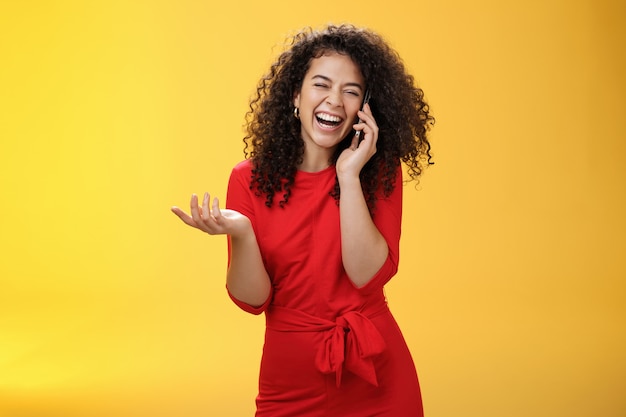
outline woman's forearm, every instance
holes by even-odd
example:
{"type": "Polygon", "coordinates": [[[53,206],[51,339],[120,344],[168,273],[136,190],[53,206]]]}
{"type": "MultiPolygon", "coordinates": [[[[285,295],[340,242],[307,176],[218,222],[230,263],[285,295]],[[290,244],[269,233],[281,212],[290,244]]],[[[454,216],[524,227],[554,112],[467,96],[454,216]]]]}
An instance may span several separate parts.
{"type": "Polygon", "coordinates": [[[236,237],[229,236],[231,248],[231,256],[227,274],[227,286],[232,296],[241,301],[254,307],[258,307],[264,304],[270,294],[271,282],[264,266],[254,231],[252,229],[247,233],[236,237]]]}
{"type": "Polygon", "coordinates": [[[343,265],[349,277],[357,287],[362,287],[367,284],[380,269],[388,257],[388,244],[374,223],[369,212],[358,177],[340,179],[341,196],[340,201],[340,218],[342,253],[343,265]]]}

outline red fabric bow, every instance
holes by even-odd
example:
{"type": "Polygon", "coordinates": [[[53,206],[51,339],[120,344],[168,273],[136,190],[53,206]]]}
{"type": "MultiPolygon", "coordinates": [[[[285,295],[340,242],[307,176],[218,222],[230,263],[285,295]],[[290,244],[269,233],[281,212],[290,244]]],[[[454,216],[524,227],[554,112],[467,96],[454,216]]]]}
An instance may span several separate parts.
{"type": "Polygon", "coordinates": [[[334,328],[326,331],[326,336],[316,359],[316,366],[324,374],[335,372],[337,386],[340,386],[343,366],[350,371],[373,385],[379,386],[373,361],[374,356],[381,353],[386,347],[384,340],[378,330],[366,316],[357,312],[350,312],[337,318],[334,328]]]}
{"type": "Polygon", "coordinates": [[[280,331],[320,331],[325,333],[324,337],[316,358],[316,367],[324,374],[336,373],[336,381],[338,388],[341,383],[343,367],[373,385],[378,386],[373,357],[383,352],[386,347],[383,337],[367,316],[359,312],[352,311],[336,318],[335,322],[313,316],[298,310],[274,306],[267,312],[268,328],[280,331]]]}

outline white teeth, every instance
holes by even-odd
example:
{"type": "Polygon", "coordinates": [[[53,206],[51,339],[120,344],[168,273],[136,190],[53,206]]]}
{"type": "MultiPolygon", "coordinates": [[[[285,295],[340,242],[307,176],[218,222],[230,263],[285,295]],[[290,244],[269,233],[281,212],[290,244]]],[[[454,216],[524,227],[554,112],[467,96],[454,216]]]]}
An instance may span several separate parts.
{"type": "Polygon", "coordinates": [[[341,118],[337,116],[335,116],[328,114],[324,113],[320,113],[316,116],[320,119],[325,121],[337,123],[341,121],[341,118]]]}

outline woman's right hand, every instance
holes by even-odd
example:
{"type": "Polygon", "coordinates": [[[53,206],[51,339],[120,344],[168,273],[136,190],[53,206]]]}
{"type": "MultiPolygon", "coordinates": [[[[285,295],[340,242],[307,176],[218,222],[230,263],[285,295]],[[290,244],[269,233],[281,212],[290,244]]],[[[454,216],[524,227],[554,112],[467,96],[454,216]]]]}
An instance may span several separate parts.
{"type": "Polygon", "coordinates": [[[190,205],[190,215],[179,208],[175,206],[171,208],[172,212],[176,215],[186,224],[211,235],[227,234],[236,237],[241,236],[251,230],[251,224],[248,218],[244,215],[236,211],[228,209],[220,210],[219,206],[219,202],[217,198],[213,199],[212,207],[209,207],[210,196],[205,192],[201,209],[198,203],[198,195],[192,194],[190,205]]]}

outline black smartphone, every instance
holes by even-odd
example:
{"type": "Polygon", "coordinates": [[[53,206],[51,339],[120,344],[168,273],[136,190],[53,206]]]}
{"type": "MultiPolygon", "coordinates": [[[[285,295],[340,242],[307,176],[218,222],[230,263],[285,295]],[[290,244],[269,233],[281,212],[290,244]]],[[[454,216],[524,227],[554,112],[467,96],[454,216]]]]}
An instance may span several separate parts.
{"type": "MultiPolygon", "coordinates": [[[[366,90],[362,104],[360,110],[363,111],[364,109],[365,103],[366,105],[369,101],[371,96],[369,88],[368,90],[366,90]]],[[[361,131],[356,131],[355,135],[358,139],[359,138],[361,131]]],[[[358,118],[356,123],[361,123],[361,119],[359,118],[358,118]]]]}

